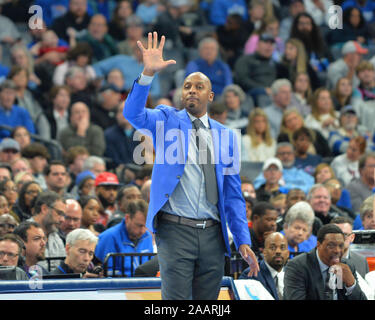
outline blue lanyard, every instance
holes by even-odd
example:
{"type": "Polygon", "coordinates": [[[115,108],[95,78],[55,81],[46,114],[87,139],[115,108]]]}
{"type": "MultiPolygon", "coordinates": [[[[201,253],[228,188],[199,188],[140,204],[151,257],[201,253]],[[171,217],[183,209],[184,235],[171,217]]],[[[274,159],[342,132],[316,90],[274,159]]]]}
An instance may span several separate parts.
{"type": "Polygon", "coordinates": [[[61,271],[65,274],[66,274],[66,271],[65,270],[60,267],[62,266],[58,266],[58,269],[61,271]]]}

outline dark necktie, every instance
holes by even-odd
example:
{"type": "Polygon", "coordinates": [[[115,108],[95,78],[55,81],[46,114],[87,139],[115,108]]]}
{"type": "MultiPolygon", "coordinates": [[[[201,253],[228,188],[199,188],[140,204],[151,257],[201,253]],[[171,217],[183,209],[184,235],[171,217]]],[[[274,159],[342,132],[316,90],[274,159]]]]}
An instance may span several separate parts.
{"type": "Polygon", "coordinates": [[[329,271],[329,268],[328,268],[324,271],[325,275],[325,285],[324,290],[325,296],[325,300],[334,300],[334,290],[330,288],[329,283],[330,275],[328,271],[329,271]]]}
{"type": "Polygon", "coordinates": [[[278,275],[276,275],[274,279],[275,281],[276,290],[279,298],[279,300],[282,300],[283,299],[283,295],[281,291],[279,286],[279,282],[278,275]]]}
{"type": "Polygon", "coordinates": [[[216,178],[215,168],[215,164],[212,163],[211,158],[211,151],[207,142],[205,138],[200,133],[200,128],[206,128],[200,119],[197,119],[193,121],[194,128],[196,129],[196,143],[198,150],[199,154],[199,158],[198,162],[202,168],[205,180],[205,186],[206,194],[208,201],[214,205],[216,205],[218,201],[217,183],[216,178]],[[207,158],[202,157],[204,161],[200,161],[201,157],[200,156],[202,150],[206,150],[207,158]]]}

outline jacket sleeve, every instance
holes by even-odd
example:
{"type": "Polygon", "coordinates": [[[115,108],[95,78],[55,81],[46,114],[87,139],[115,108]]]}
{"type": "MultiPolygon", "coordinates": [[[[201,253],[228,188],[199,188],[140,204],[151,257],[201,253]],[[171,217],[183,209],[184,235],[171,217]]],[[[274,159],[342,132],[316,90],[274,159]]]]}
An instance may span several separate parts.
{"type": "Polygon", "coordinates": [[[306,292],[307,290],[305,278],[306,276],[305,271],[301,270],[301,266],[296,259],[292,259],[287,263],[285,267],[284,284],[284,293],[283,291],[284,300],[306,300],[306,292]]]}

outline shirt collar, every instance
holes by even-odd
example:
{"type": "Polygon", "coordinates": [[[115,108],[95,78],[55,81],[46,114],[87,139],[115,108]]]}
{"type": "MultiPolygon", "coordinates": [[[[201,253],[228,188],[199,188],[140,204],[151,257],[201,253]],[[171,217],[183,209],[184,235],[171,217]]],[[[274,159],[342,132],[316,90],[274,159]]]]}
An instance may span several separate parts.
{"type": "Polygon", "coordinates": [[[66,110],[65,112],[63,116],[64,117],[61,117],[60,113],[55,110],[53,110],[53,114],[55,119],[57,119],[64,118],[65,120],[68,116],[68,112],[66,110]]]}
{"type": "MultiPolygon", "coordinates": [[[[208,116],[206,112],[202,117],[199,118],[205,126],[206,128],[210,128],[208,118],[208,116]]],[[[195,117],[188,112],[187,113],[189,117],[192,122],[198,118],[196,117],[195,117]]]]}
{"type": "Polygon", "coordinates": [[[316,250],[316,254],[318,261],[321,272],[322,273],[326,271],[328,268],[329,270],[329,266],[328,266],[322,262],[319,256],[318,251],[319,250],[316,250]]]}

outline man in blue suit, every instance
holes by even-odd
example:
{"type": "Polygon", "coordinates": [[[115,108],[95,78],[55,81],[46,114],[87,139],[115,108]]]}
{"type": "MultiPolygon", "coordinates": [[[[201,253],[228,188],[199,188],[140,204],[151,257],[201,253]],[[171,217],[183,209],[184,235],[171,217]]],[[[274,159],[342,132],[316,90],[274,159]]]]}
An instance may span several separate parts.
{"type": "Polygon", "coordinates": [[[238,145],[234,142],[235,134],[207,116],[207,104],[213,101],[214,96],[209,79],[203,73],[193,73],[186,78],[183,85],[181,102],[185,109],[179,111],[172,107],[161,105],[153,109],[146,109],[145,106],[151,82],[156,73],[177,62],[173,60],[164,61],[162,53],[166,37],[162,36],[158,47],[158,34],[154,32],[148,34],[148,44],[146,49],[139,40],[138,46],[143,56],[144,69],[140,77],[135,81],[126,101],[123,113],[126,119],[136,128],[152,137],[156,154],[152,177],[150,201],[146,225],[151,231],[156,232],[156,238],[162,285],[162,299],[217,299],[224,270],[225,253],[230,255],[227,223],[232,233],[235,244],[242,256],[250,264],[250,274],[257,274],[259,267],[255,256],[250,248],[251,242],[246,217],[246,206],[241,191],[241,183],[239,175],[239,164],[238,145]]]}
{"type": "Polygon", "coordinates": [[[288,243],[286,238],[280,232],[274,232],[267,237],[265,241],[264,256],[266,258],[259,263],[260,271],[258,275],[254,277],[248,277],[249,270],[247,267],[241,275],[239,279],[249,279],[258,280],[273,297],[276,301],[282,299],[283,285],[283,269],[288,260],[289,256],[288,243]]]}

